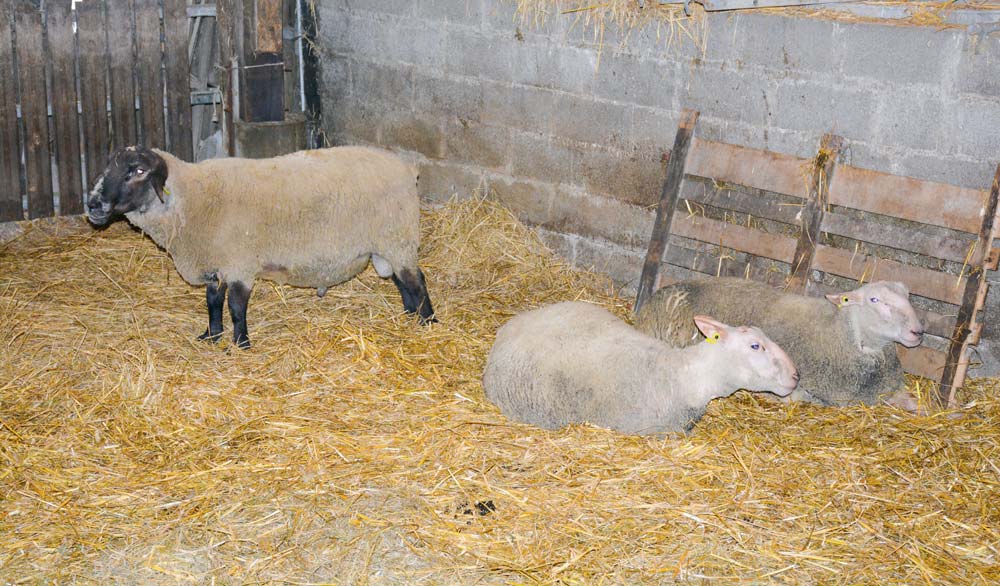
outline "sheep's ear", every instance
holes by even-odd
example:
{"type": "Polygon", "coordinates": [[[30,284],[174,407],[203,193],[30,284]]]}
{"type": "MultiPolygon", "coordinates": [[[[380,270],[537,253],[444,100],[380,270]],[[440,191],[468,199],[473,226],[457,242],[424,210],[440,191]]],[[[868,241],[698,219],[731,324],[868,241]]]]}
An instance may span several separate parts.
{"type": "Polygon", "coordinates": [[[705,337],[707,343],[716,343],[726,338],[728,334],[726,330],[727,326],[716,320],[710,317],[702,315],[698,315],[693,317],[697,328],[705,337]]]}
{"type": "Polygon", "coordinates": [[[862,295],[859,289],[854,291],[839,293],[829,294],[825,296],[827,300],[838,307],[842,307],[850,305],[855,305],[862,302],[862,295]]]}
{"type": "Polygon", "coordinates": [[[161,202],[164,202],[165,185],[168,175],[168,171],[166,162],[163,158],[156,154],[151,152],[151,168],[149,174],[149,180],[161,202]]]}

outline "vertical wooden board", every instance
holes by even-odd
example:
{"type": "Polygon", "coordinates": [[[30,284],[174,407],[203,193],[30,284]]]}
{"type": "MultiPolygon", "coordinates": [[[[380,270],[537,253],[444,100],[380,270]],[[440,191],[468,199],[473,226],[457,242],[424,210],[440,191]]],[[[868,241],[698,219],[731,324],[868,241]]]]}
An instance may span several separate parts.
{"type": "Polygon", "coordinates": [[[18,140],[18,128],[16,112],[16,85],[14,75],[14,57],[12,41],[11,16],[11,0],[0,0],[0,222],[23,219],[21,185],[20,154],[18,140]]]}
{"type": "Polygon", "coordinates": [[[107,81],[108,47],[102,3],[95,1],[80,2],[76,6],[77,13],[81,104],[84,147],[88,177],[86,177],[88,188],[100,172],[106,167],[110,145],[110,139],[107,106],[107,81]]]}
{"type": "Polygon", "coordinates": [[[242,2],[238,0],[217,0],[216,5],[217,14],[216,25],[219,49],[219,60],[221,69],[218,75],[219,88],[223,96],[223,106],[224,114],[223,129],[226,150],[230,155],[235,152],[234,145],[235,134],[234,129],[232,78],[231,64],[233,58],[237,55],[236,22],[242,13],[242,2]]]}
{"type": "MultiPolygon", "coordinates": [[[[298,75],[300,65],[297,58],[297,46],[298,40],[287,41],[283,43],[284,77],[284,100],[286,109],[291,112],[301,112],[299,94],[300,89],[298,75]]],[[[298,0],[284,0],[283,9],[285,21],[291,29],[295,30],[296,24],[298,0]]]]}
{"type": "Polygon", "coordinates": [[[998,164],[987,201],[978,235],[977,245],[968,264],[968,274],[956,323],[956,327],[952,336],[943,372],[938,389],[938,398],[942,407],[950,407],[954,401],[956,390],[964,384],[969,359],[966,354],[969,345],[975,337],[973,331],[977,326],[976,319],[984,301],[988,285],[984,281],[983,265],[993,241],[994,228],[1000,196],[1000,166],[998,164]]]}
{"type": "Polygon", "coordinates": [[[699,113],[698,111],[687,109],[682,112],[674,144],[667,165],[667,173],[662,187],[651,236],[641,275],[634,309],[636,313],[640,310],[645,301],[657,290],[659,283],[659,273],[670,235],[674,211],[682,186],[687,159],[699,113]]]}
{"type": "Polygon", "coordinates": [[[139,97],[141,126],[139,130],[140,142],[148,148],[166,148],[165,128],[163,108],[163,90],[161,42],[161,31],[158,4],[155,0],[143,0],[135,3],[136,63],[137,93],[139,97]]]}
{"type": "Polygon", "coordinates": [[[192,117],[190,93],[190,65],[188,53],[189,25],[185,0],[163,0],[164,52],[166,71],[167,121],[168,148],[173,154],[187,161],[193,161],[192,117]]]}
{"type": "Polygon", "coordinates": [[[792,265],[792,273],[788,281],[787,290],[804,295],[808,283],[820,234],[820,229],[827,204],[830,181],[835,169],[836,163],[843,145],[843,138],[829,133],[822,138],[819,150],[812,163],[813,167],[805,208],[801,212],[801,230],[792,265]]]}
{"type": "Polygon", "coordinates": [[[112,143],[113,150],[137,143],[136,127],[134,72],[132,0],[107,0],[107,26],[109,38],[111,113],[113,134],[112,143]]]}
{"type": "Polygon", "coordinates": [[[60,213],[64,215],[83,213],[81,166],[75,73],[73,17],[70,3],[50,2],[46,8],[46,23],[48,44],[52,67],[52,86],[51,91],[53,126],[60,198],[60,213]]]}
{"type": "Polygon", "coordinates": [[[16,53],[19,73],[20,99],[24,128],[25,154],[25,171],[29,218],[51,216],[54,210],[48,128],[45,74],[45,60],[42,15],[37,4],[29,0],[15,0],[15,30],[17,42],[16,53]]]}

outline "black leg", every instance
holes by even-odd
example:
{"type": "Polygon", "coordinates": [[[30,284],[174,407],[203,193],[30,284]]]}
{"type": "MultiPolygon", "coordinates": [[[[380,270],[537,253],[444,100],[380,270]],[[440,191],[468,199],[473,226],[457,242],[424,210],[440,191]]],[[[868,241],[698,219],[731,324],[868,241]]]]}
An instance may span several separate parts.
{"type": "Polygon", "coordinates": [[[228,297],[228,302],[234,330],[233,335],[233,341],[240,349],[248,349],[250,346],[250,342],[247,332],[246,312],[251,292],[251,287],[241,282],[237,281],[232,283],[230,289],[228,297]]]}
{"type": "Polygon", "coordinates": [[[222,315],[227,286],[225,282],[211,281],[207,283],[206,292],[206,302],[208,311],[209,321],[208,329],[203,334],[199,336],[199,340],[216,341],[220,338],[223,331],[222,315]]]}
{"type": "Polygon", "coordinates": [[[408,269],[403,269],[398,275],[394,274],[392,278],[400,292],[405,311],[409,313],[418,313],[421,323],[425,324],[438,321],[434,318],[434,313],[429,295],[427,291],[425,279],[421,270],[417,267],[416,274],[408,269]]]}

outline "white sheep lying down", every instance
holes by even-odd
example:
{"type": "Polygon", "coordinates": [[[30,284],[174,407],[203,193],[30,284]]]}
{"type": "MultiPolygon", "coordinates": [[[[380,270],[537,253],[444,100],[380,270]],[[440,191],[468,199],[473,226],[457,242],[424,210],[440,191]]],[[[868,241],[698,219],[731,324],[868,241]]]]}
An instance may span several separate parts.
{"type": "Polygon", "coordinates": [[[422,322],[434,320],[432,306],[417,259],[420,235],[416,169],[391,153],[374,148],[344,147],[303,151],[269,159],[214,159],[195,164],[185,162],[163,151],[128,146],[113,153],[88,198],[88,215],[93,225],[104,225],[122,214],[170,254],[181,277],[191,284],[206,284],[209,325],[201,339],[217,340],[222,334],[222,307],[228,290],[228,303],[234,326],[233,342],[247,348],[246,308],[255,279],[259,277],[295,286],[315,288],[322,294],[327,288],[354,277],[372,261],[380,277],[392,277],[400,292],[406,312],[417,312],[422,322]]]}
{"type": "Polygon", "coordinates": [[[899,282],[874,282],[851,291],[818,298],[790,293],[753,281],[734,277],[684,281],[662,288],[653,295],[636,316],[636,328],[676,347],[698,345],[698,333],[690,323],[693,315],[707,313],[723,320],[750,324],[761,328],[790,354],[801,374],[799,386],[790,398],[824,405],[873,404],[882,396],[893,394],[892,402],[910,410],[916,407],[905,394],[905,382],[894,344],[914,347],[922,343],[923,327],[908,298],[909,290],[899,282]]]}
{"type": "Polygon", "coordinates": [[[600,307],[580,302],[563,302],[517,315],[499,330],[484,371],[483,384],[487,398],[511,419],[550,429],[583,422],[632,434],[647,434],[687,430],[704,415],[708,402],[715,398],[727,396],[742,388],[786,395],[796,387],[798,375],[790,358],[757,328],[731,327],[701,315],[692,321],[706,336],[703,342],[685,349],[673,349],[657,339],[641,333],[600,307]]]}

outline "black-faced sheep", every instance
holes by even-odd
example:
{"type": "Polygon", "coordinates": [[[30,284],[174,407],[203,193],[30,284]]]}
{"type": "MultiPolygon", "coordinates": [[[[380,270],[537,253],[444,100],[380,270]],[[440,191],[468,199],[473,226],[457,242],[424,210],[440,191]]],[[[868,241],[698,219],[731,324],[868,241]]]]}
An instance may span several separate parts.
{"type": "MultiPolygon", "coordinates": [[[[785,292],[761,283],[735,278],[716,278],[681,282],[658,290],[637,314],[635,324],[637,328],[676,347],[697,344],[697,332],[689,325],[692,315],[706,313],[725,321],[751,324],[762,329],[791,355],[801,374],[799,386],[790,399],[827,405],[874,404],[881,396],[905,390],[903,372],[894,347],[895,342],[914,348],[922,342],[923,328],[908,298],[908,289],[899,282],[874,282],[852,291],[817,298],[785,292]]],[[[892,401],[912,409],[901,395],[892,401]]]]}
{"type": "Polygon", "coordinates": [[[515,316],[499,330],[484,371],[483,382],[486,395],[509,418],[548,429],[585,422],[631,434],[647,434],[687,430],[702,417],[710,400],[727,396],[742,388],[788,395],[796,386],[798,375],[790,358],[757,328],[731,327],[701,315],[691,321],[706,335],[703,342],[685,349],[675,349],[638,331],[600,307],[580,302],[561,302],[515,316]]]}
{"type": "Polygon", "coordinates": [[[295,286],[314,288],[321,292],[358,274],[371,261],[380,277],[392,277],[400,292],[406,312],[417,312],[422,322],[433,320],[432,306],[417,259],[419,240],[419,207],[415,169],[389,152],[371,148],[345,147],[305,151],[269,159],[215,159],[195,164],[187,163],[163,151],[130,146],[116,151],[89,196],[87,209],[90,222],[101,227],[122,214],[170,254],[181,277],[191,284],[205,284],[209,323],[201,339],[217,340],[223,331],[222,314],[228,288],[228,303],[234,327],[233,340],[239,347],[250,347],[245,313],[254,282],[259,277],[295,286]]]}

